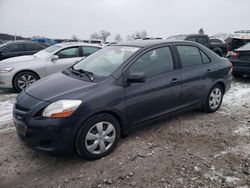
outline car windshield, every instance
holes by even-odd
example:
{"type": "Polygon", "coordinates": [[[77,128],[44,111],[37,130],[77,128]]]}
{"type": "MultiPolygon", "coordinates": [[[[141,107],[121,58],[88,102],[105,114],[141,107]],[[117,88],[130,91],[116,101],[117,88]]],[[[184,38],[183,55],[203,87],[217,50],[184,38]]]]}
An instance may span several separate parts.
{"type": "Polygon", "coordinates": [[[44,58],[48,57],[50,55],[62,47],[63,46],[58,45],[55,45],[51,46],[34,54],[35,57],[44,58]]]}
{"type": "Polygon", "coordinates": [[[250,50],[250,43],[248,43],[246,44],[239,48],[239,49],[250,50]]]}
{"type": "Polygon", "coordinates": [[[122,46],[111,46],[103,49],[95,53],[84,59],[72,67],[76,70],[80,70],[80,69],[91,72],[95,75],[98,76],[104,76],[104,77],[108,76],[114,72],[121,64],[139,49],[138,47],[122,46]]]}
{"type": "Polygon", "coordinates": [[[167,38],[167,39],[172,40],[185,40],[186,36],[187,35],[175,35],[177,36],[172,36],[167,38]]]}

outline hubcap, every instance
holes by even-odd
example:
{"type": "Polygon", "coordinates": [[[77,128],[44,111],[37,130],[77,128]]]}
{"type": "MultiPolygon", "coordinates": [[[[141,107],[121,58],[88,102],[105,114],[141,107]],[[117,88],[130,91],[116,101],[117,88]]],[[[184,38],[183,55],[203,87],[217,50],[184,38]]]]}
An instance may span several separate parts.
{"type": "Polygon", "coordinates": [[[35,77],[31,75],[27,74],[23,75],[18,79],[18,86],[22,89],[24,89],[36,81],[35,77]]]}
{"type": "Polygon", "coordinates": [[[220,89],[219,88],[215,88],[211,93],[209,99],[209,104],[210,108],[214,110],[215,109],[220,105],[222,97],[222,93],[220,89]]]}
{"type": "Polygon", "coordinates": [[[88,132],[85,139],[85,144],[86,148],[90,153],[95,154],[101,154],[107,151],[113,144],[115,140],[116,136],[116,131],[114,127],[111,123],[107,122],[99,122],[92,126],[92,127],[88,132]]]}

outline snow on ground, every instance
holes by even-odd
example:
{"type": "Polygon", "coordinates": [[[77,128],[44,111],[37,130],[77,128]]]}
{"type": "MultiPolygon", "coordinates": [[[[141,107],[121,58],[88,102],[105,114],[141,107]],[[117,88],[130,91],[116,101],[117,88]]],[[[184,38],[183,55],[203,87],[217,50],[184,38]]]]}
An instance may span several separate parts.
{"type": "Polygon", "coordinates": [[[0,90],[0,132],[11,129],[13,126],[11,120],[12,122],[12,110],[15,99],[17,95],[15,93],[2,90],[0,90]]]}

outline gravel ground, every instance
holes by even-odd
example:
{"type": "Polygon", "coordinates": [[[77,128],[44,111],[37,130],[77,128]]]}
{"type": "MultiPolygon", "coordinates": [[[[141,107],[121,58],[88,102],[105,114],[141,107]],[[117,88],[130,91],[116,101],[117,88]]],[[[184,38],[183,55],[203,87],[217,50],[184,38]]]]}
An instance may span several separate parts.
{"type": "Polygon", "coordinates": [[[231,89],[226,95],[221,109],[217,112],[212,114],[208,114],[198,111],[188,113],[160,122],[155,123],[155,125],[139,129],[127,137],[121,140],[116,150],[108,156],[100,160],[94,161],[84,161],[74,155],[59,156],[55,156],[33,151],[21,144],[16,137],[15,130],[11,121],[11,109],[16,95],[13,91],[0,90],[0,187],[151,187],[237,187],[246,188],[250,186],[250,78],[245,78],[234,81],[231,89]]]}

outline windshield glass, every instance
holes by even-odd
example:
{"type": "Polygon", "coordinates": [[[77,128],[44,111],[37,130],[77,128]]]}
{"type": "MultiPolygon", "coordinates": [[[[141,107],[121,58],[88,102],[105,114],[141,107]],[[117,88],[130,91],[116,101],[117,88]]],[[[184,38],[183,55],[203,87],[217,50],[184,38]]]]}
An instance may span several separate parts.
{"type": "Polygon", "coordinates": [[[250,43],[248,43],[246,44],[239,48],[242,49],[250,50],[250,43]]]}
{"type": "Polygon", "coordinates": [[[61,48],[61,46],[59,45],[54,45],[52,46],[51,46],[34,54],[35,57],[44,58],[45,58],[57,51],[57,50],[61,48]]]}
{"type": "Polygon", "coordinates": [[[172,40],[185,40],[186,36],[187,35],[175,35],[177,36],[172,36],[167,38],[167,39],[172,40]]]}
{"type": "Polygon", "coordinates": [[[74,64],[73,68],[78,70],[80,69],[91,72],[95,75],[100,76],[108,76],[114,72],[120,65],[134,53],[139,49],[138,47],[122,46],[111,46],[103,49],[99,51],[84,59],[75,65],[74,64]]]}

